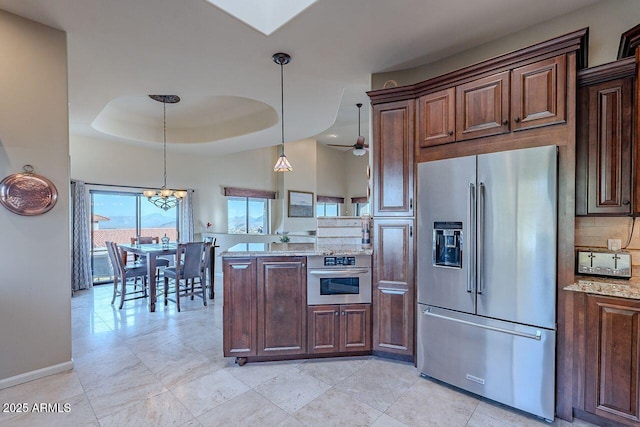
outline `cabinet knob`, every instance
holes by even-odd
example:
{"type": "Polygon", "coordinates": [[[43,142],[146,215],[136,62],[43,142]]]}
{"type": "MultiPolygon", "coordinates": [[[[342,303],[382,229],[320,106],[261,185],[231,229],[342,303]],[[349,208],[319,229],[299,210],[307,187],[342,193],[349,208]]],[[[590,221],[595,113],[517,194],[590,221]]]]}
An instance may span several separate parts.
{"type": "Polygon", "coordinates": [[[451,130],[448,132],[449,137],[450,136],[452,136],[454,132],[451,130]]]}
{"type": "Polygon", "coordinates": [[[518,117],[517,117],[513,120],[517,123],[521,122],[520,121],[520,118],[518,117]]]}
{"type": "Polygon", "coordinates": [[[626,199],[625,198],[622,202],[622,204],[626,206],[630,204],[630,201],[626,199]]]}
{"type": "Polygon", "coordinates": [[[335,311],[334,315],[335,313],[335,316],[337,316],[339,315],[338,311],[335,311]]]}
{"type": "Polygon", "coordinates": [[[345,315],[345,311],[342,311],[342,315],[344,316],[345,315]]]}
{"type": "Polygon", "coordinates": [[[504,125],[508,125],[509,121],[506,119],[504,120],[503,120],[502,124],[504,125]]]}

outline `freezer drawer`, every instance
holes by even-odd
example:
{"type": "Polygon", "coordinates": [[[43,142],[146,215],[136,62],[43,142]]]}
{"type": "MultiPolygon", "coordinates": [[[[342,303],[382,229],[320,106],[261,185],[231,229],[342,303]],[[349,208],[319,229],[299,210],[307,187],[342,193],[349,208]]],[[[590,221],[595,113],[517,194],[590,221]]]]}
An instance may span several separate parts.
{"type": "Polygon", "coordinates": [[[549,420],[554,420],[555,374],[555,331],[505,322],[418,304],[418,331],[417,366],[421,373],[452,385],[549,420]]]}

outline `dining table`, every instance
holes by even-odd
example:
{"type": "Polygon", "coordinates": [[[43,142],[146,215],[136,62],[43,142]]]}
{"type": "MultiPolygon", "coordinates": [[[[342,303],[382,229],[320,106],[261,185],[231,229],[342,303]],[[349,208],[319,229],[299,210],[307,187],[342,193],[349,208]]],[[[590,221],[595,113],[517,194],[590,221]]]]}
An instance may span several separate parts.
{"type": "Polygon", "coordinates": [[[147,273],[149,282],[149,290],[150,296],[149,307],[151,312],[155,312],[156,300],[156,260],[158,256],[164,256],[169,255],[174,256],[177,252],[178,244],[174,242],[171,242],[166,244],[162,243],[158,244],[119,244],[120,251],[124,252],[123,259],[126,259],[126,253],[132,253],[146,258],[147,273]]]}

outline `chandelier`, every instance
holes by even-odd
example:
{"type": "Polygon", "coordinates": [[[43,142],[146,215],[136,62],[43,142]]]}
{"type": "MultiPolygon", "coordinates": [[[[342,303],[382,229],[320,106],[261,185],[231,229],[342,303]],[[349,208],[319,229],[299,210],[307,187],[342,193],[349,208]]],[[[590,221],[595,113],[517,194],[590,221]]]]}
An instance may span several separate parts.
{"type": "Polygon", "coordinates": [[[283,66],[287,64],[291,61],[291,55],[284,53],[275,53],[272,58],[276,64],[280,65],[281,77],[281,153],[274,167],[274,172],[283,172],[292,171],[292,167],[287,158],[284,151],[284,97],[283,74],[283,66]]]}
{"type": "Polygon", "coordinates": [[[167,176],[166,167],[166,161],[167,157],[166,152],[166,103],[177,103],[180,101],[180,97],[176,95],[149,95],[150,98],[156,101],[163,103],[163,169],[164,173],[163,178],[163,185],[159,191],[153,190],[147,190],[143,191],[144,196],[147,197],[148,201],[165,211],[177,206],[179,200],[187,196],[187,190],[173,190],[166,187],[167,176]]]}

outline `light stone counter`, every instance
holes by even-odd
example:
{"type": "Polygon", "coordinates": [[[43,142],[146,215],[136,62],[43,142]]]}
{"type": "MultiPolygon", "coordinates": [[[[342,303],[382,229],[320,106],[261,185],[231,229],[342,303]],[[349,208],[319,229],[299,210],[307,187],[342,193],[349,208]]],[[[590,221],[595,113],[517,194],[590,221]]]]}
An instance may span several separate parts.
{"type": "Polygon", "coordinates": [[[239,243],[229,248],[228,250],[221,253],[221,257],[236,257],[259,256],[312,256],[316,255],[325,256],[330,256],[334,255],[341,256],[372,255],[372,249],[363,249],[358,245],[337,245],[329,247],[322,246],[312,243],[239,243]]]}
{"type": "Polygon", "coordinates": [[[575,276],[576,283],[564,287],[564,290],[609,296],[633,299],[640,299],[640,277],[632,277],[628,280],[616,279],[612,279],[604,277],[582,276],[575,276]]]}

